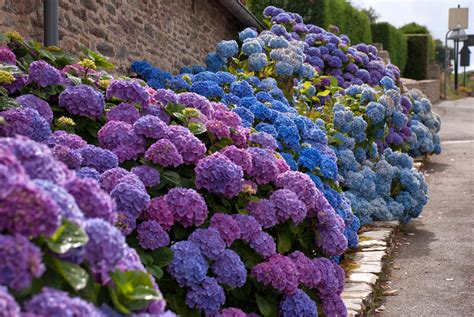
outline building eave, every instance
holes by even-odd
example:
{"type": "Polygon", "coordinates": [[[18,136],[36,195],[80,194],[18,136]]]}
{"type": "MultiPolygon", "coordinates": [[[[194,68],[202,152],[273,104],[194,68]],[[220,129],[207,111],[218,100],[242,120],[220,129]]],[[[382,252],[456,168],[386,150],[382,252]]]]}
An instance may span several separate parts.
{"type": "Polygon", "coordinates": [[[248,27],[252,27],[261,30],[266,28],[264,24],[258,19],[238,0],[219,0],[220,3],[233,15],[243,24],[248,27]]]}

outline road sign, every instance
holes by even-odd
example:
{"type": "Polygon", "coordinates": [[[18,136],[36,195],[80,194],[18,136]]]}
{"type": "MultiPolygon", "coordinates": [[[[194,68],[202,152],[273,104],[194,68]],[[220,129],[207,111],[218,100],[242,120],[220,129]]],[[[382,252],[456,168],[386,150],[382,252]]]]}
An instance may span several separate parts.
{"type": "Polygon", "coordinates": [[[460,52],[461,57],[460,60],[460,66],[463,67],[470,66],[470,55],[471,53],[467,45],[464,45],[460,52]]]}
{"type": "Polygon", "coordinates": [[[450,8],[449,11],[449,20],[448,27],[450,30],[463,29],[467,29],[468,27],[468,17],[469,13],[468,8],[463,8],[457,7],[459,8],[450,8]]]}
{"type": "Polygon", "coordinates": [[[468,35],[468,39],[464,41],[464,45],[467,46],[465,45],[470,46],[474,46],[474,35],[468,35]]]}

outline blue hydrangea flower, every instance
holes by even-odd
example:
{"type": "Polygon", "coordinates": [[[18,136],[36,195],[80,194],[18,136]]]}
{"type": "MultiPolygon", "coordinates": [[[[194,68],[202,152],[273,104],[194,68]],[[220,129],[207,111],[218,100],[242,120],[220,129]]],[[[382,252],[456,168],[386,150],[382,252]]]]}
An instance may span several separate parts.
{"type": "Polygon", "coordinates": [[[216,259],[211,268],[216,277],[217,281],[222,284],[225,284],[231,287],[236,288],[241,287],[246,283],[247,272],[244,264],[238,254],[232,250],[227,249],[216,259]]]}
{"type": "Polygon", "coordinates": [[[209,268],[208,262],[206,261],[201,252],[199,247],[194,243],[189,241],[181,241],[174,244],[171,248],[174,252],[172,261],[168,267],[168,271],[176,280],[181,287],[198,287],[203,282],[206,277],[207,272],[209,268]]]}

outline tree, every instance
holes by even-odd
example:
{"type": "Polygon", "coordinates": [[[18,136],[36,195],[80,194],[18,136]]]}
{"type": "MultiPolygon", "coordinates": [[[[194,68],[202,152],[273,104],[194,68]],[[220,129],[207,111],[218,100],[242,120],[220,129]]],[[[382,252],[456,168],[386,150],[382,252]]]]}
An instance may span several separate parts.
{"type": "MultiPolygon", "coordinates": [[[[437,39],[435,41],[435,61],[443,70],[445,67],[445,56],[446,58],[445,52],[445,48],[444,44],[441,40],[437,39]]],[[[450,47],[448,47],[448,52],[450,60],[454,55],[454,49],[450,47]]]]}
{"type": "Polygon", "coordinates": [[[373,7],[369,7],[368,9],[362,9],[361,11],[365,13],[368,17],[371,24],[376,23],[376,22],[380,17],[380,16],[375,10],[373,7]]]}

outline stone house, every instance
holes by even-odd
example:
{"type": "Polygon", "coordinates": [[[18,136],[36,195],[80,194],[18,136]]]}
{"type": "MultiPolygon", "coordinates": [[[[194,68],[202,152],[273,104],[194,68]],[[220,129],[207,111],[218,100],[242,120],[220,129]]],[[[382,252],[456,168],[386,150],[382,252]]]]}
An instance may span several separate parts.
{"type": "MultiPolygon", "coordinates": [[[[133,59],[146,59],[168,71],[177,72],[180,67],[203,62],[206,55],[221,39],[234,39],[239,31],[247,26],[261,28],[260,22],[245,8],[242,0],[72,0],[59,0],[59,47],[71,52],[77,52],[80,43],[105,55],[120,69],[125,69],[133,59]]],[[[16,30],[25,37],[29,37],[43,41],[43,4],[43,0],[0,0],[0,32],[16,30]]]]}

